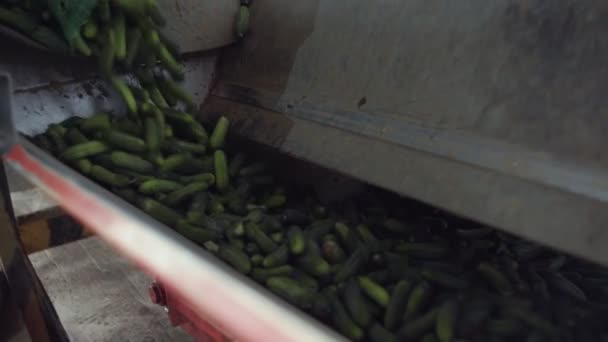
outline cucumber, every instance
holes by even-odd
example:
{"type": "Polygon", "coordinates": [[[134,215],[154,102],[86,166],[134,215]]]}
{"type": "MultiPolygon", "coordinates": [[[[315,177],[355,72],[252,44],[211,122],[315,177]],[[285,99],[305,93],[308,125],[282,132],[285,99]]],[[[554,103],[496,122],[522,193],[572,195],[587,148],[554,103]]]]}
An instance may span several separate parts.
{"type": "Polygon", "coordinates": [[[313,306],[311,301],[317,291],[308,287],[302,286],[303,285],[290,277],[280,276],[275,276],[267,279],[265,283],[270,290],[292,303],[303,308],[309,308],[313,306]]]}
{"type": "Polygon", "coordinates": [[[68,161],[72,161],[92,156],[103,153],[109,150],[109,146],[105,143],[100,141],[90,141],[84,143],[78,144],[68,148],[62,153],[61,158],[68,161]]]}
{"type": "Polygon", "coordinates": [[[134,96],[132,92],[125,82],[121,78],[117,76],[111,76],[110,81],[115,90],[120,94],[124,101],[127,108],[129,114],[133,115],[137,115],[138,109],[137,103],[134,96]]]}
{"type": "Polygon", "coordinates": [[[222,150],[217,150],[214,154],[214,164],[216,181],[216,185],[219,190],[222,191],[226,190],[230,183],[229,179],[228,168],[225,154],[222,150]]]}
{"type": "Polygon", "coordinates": [[[289,256],[289,250],[287,245],[282,245],[264,258],[263,265],[266,268],[271,268],[284,265],[287,263],[289,256]]]}
{"type": "MultiPolygon", "coordinates": [[[[288,265],[277,266],[279,267],[267,268],[253,268],[251,275],[256,281],[264,282],[268,279],[272,277],[283,276],[290,276],[294,274],[296,270],[292,266],[288,265]]],[[[253,261],[253,256],[252,259],[253,261]]]]}
{"type": "Polygon", "coordinates": [[[300,255],[305,251],[306,247],[306,240],[305,236],[300,227],[296,226],[290,226],[287,231],[287,236],[289,249],[292,254],[296,255],[300,255]]]}
{"type": "Polygon", "coordinates": [[[158,127],[158,123],[154,118],[150,117],[144,117],[144,139],[148,149],[150,156],[154,157],[158,155],[160,150],[161,139],[160,137],[161,133],[158,127]]]}
{"type": "Polygon", "coordinates": [[[141,183],[138,189],[140,193],[146,194],[151,195],[149,194],[163,193],[175,191],[180,189],[184,186],[177,182],[172,181],[168,180],[156,179],[152,179],[141,183]]]}
{"type": "Polygon", "coordinates": [[[397,342],[397,338],[393,333],[389,331],[379,324],[375,323],[369,328],[368,333],[372,342],[397,342]]]}
{"type": "Polygon", "coordinates": [[[363,224],[360,224],[356,226],[356,231],[361,239],[364,243],[373,244],[379,243],[378,242],[378,240],[373,234],[370,230],[368,226],[363,224]]]}
{"type": "Polygon", "coordinates": [[[186,183],[199,182],[205,182],[210,185],[214,184],[215,182],[215,178],[214,174],[210,173],[199,173],[201,174],[197,174],[189,176],[182,176],[179,178],[180,182],[186,183]]]}
{"type": "Polygon", "coordinates": [[[116,59],[120,60],[124,60],[127,54],[126,24],[124,14],[121,10],[117,10],[112,17],[111,24],[114,36],[115,48],[115,55],[116,59]]]}
{"type": "Polygon", "coordinates": [[[150,173],[154,171],[154,165],[146,160],[143,159],[135,155],[120,151],[115,151],[111,153],[111,160],[114,165],[120,168],[137,172],[145,174],[150,173]]]}
{"type": "Polygon", "coordinates": [[[170,226],[174,226],[182,219],[181,215],[172,209],[156,201],[149,198],[143,197],[137,200],[137,205],[145,212],[154,218],[161,222],[170,226]]]}
{"type": "Polygon", "coordinates": [[[309,229],[306,233],[310,238],[314,240],[318,240],[332,231],[336,222],[334,219],[324,219],[315,221],[310,225],[309,229]]]}
{"type": "Polygon", "coordinates": [[[386,289],[369,278],[364,276],[360,276],[358,280],[360,286],[363,290],[366,295],[370,298],[377,304],[384,308],[386,308],[388,304],[389,300],[389,295],[386,289]]]}
{"type": "Polygon", "coordinates": [[[334,276],[334,282],[338,283],[342,282],[349,278],[358,272],[361,267],[366,263],[369,257],[369,250],[365,246],[361,246],[352,254],[350,256],[344,264],[334,276]]]}
{"type": "Polygon", "coordinates": [[[337,234],[340,238],[341,241],[349,252],[353,253],[361,244],[360,242],[352,230],[345,224],[341,222],[337,222],[334,227],[337,234]]]}
{"type": "Polygon", "coordinates": [[[363,331],[352,319],[348,314],[345,309],[340,302],[335,296],[331,296],[330,301],[332,315],[333,321],[336,326],[340,332],[350,339],[356,341],[363,339],[364,335],[363,331]]]}
{"type": "Polygon", "coordinates": [[[355,323],[362,327],[367,327],[371,323],[372,319],[364,297],[361,292],[361,289],[358,283],[354,279],[350,279],[352,280],[348,281],[344,290],[344,302],[346,307],[352,318],[355,323]]]}
{"type": "Polygon", "coordinates": [[[185,152],[195,154],[204,154],[207,149],[205,145],[198,143],[193,143],[173,138],[175,139],[166,139],[163,143],[163,150],[164,150],[170,153],[176,153],[185,152]]]}
{"type": "Polygon", "coordinates": [[[250,20],[250,11],[248,6],[240,5],[238,13],[235,22],[235,33],[238,38],[243,38],[249,30],[250,20]]]}
{"type": "Polygon", "coordinates": [[[512,293],[513,289],[512,285],[508,278],[503,274],[491,265],[487,263],[483,262],[477,266],[477,270],[497,291],[505,295],[512,293]]]}
{"type": "Polygon", "coordinates": [[[393,290],[387,306],[384,318],[384,326],[390,330],[395,330],[402,319],[408,299],[408,296],[413,285],[411,281],[407,280],[400,280],[397,284],[393,290]]]}
{"type": "Polygon", "coordinates": [[[174,206],[198,193],[203,192],[208,189],[208,184],[205,182],[196,182],[188,185],[172,192],[168,194],[164,202],[171,206],[174,206]]]}
{"type": "Polygon", "coordinates": [[[98,181],[107,185],[118,187],[124,187],[130,184],[131,181],[129,177],[112,172],[98,165],[93,165],[90,170],[90,176],[94,179],[98,181]]]}
{"type": "MultiPolygon", "coordinates": [[[[268,277],[261,279],[261,280],[256,277],[256,270],[260,270],[265,271],[265,269],[255,268],[261,266],[263,262],[264,258],[263,256],[259,254],[255,254],[250,258],[253,268],[251,273],[253,278],[261,282],[266,281],[264,280],[268,277]]],[[[256,247],[258,246],[254,244],[256,247]]],[[[246,245],[246,249],[247,251],[247,247],[246,245]]]]}
{"type": "Polygon", "coordinates": [[[130,152],[137,153],[141,153],[146,151],[146,145],[144,140],[132,135],[118,131],[114,130],[109,130],[105,132],[104,137],[105,142],[114,147],[130,152]]]}
{"type": "Polygon", "coordinates": [[[422,336],[434,327],[438,313],[438,309],[433,309],[421,316],[408,322],[399,330],[397,335],[399,340],[403,340],[408,341],[416,339],[422,336]]]}
{"type": "Polygon", "coordinates": [[[324,259],[317,255],[312,255],[308,254],[300,257],[297,261],[297,266],[306,272],[318,278],[324,278],[329,276],[331,272],[331,267],[324,259]]]}
{"type": "Polygon", "coordinates": [[[436,334],[438,338],[439,342],[452,342],[454,338],[455,334],[455,328],[458,311],[458,303],[455,301],[448,301],[441,306],[439,310],[437,315],[436,326],[436,334]]]}
{"type": "Polygon", "coordinates": [[[248,256],[244,252],[237,248],[231,245],[223,244],[219,246],[218,255],[220,258],[232,266],[241,273],[246,274],[250,273],[252,268],[251,263],[248,256]]]}
{"type": "Polygon", "coordinates": [[[276,243],[271,239],[260,229],[258,225],[248,223],[246,226],[246,233],[247,237],[254,241],[261,248],[264,253],[271,253],[277,249],[276,243]]]}
{"type": "Polygon", "coordinates": [[[176,231],[184,236],[189,239],[201,245],[208,241],[216,241],[222,238],[221,234],[216,231],[207,229],[202,227],[198,227],[190,224],[185,220],[180,220],[177,224],[176,231]]]}
{"type": "Polygon", "coordinates": [[[168,173],[179,169],[187,165],[191,162],[192,156],[188,153],[180,153],[174,154],[169,156],[165,159],[163,165],[159,168],[160,172],[164,173],[168,173]]]}
{"type": "Polygon", "coordinates": [[[427,304],[431,296],[432,292],[432,288],[430,284],[426,281],[422,281],[414,287],[410,294],[405,309],[404,318],[405,322],[410,320],[420,312],[422,311],[427,304]]]}
{"type": "Polygon", "coordinates": [[[446,288],[449,288],[457,290],[461,290],[465,289],[469,286],[469,282],[465,279],[448,273],[435,270],[426,269],[421,272],[422,277],[429,281],[446,288]]]}
{"type": "MultiPolygon", "coordinates": [[[[264,206],[268,209],[274,209],[282,207],[287,201],[286,197],[284,195],[280,194],[274,194],[266,199],[263,203],[263,207],[264,206]]],[[[217,167],[216,165],[216,169],[217,171],[217,167]]]]}
{"type": "Polygon", "coordinates": [[[93,165],[91,161],[87,159],[80,159],[73,163],[76,168],[81,172],[84,174],[89,174],[93,165]]]}
{"type": "Polygon", "coordinates": [[[127,70],[131,70],[135,58],[139,52],[141,46],[142,38],[142,34],[140,28],[130,28],[127,32],[127,47],[126,45],[127,50],[126,55],[124,59],[124,64],[127,70]]]}
{"type": "Polygon", "coordinates": [[[89,141],[89,140],[78,128],[74,127],[73,127],[69,129],[68,130],[65,136],[66,140],[71,144],[75,145],[76,144],[81,144],[89,141]]]}
{"type": "Polygon", "coordinates": [[[216,125],[209,140],[209,144],[212,149],[216,150],[220,148],[224,145],[225,139],[230,125],[229,121],[226,117],[222,116],[217,120],[216,125]]]}

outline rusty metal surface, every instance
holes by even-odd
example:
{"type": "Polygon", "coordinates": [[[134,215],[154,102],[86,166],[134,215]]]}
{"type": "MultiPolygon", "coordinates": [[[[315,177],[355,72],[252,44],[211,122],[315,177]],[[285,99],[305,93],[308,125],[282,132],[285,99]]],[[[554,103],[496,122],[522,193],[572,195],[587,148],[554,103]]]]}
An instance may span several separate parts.
{"type": "Polygon", "coordinates": [[[285,114],[296,123],[282,145],[284,150],[451,211],[595,260],[608,261],[601,248],[608,240],[605,233],[608,185],[608,156],[604,151],[608,119],[601,111],[607,104],[608,67],[604,61],[608,51],[608,25],[603,18],[608,11],[608,4],[591,1],[467,1],[456,4],[440,1],[352,1],[306,0],[295,4],[274,0],[260,0],[253,3],[251,36],[240,45],[230,48],[222,57],[216,96],[285,114]]]}

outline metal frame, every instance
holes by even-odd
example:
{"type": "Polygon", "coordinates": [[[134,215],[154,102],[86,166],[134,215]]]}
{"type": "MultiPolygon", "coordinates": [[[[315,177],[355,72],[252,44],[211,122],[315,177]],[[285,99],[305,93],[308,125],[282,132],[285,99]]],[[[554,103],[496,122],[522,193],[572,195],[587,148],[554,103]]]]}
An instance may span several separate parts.
{"type": "Polygon", "coordinates": [[[201,248],[169,228],[159,223],[141,211],[72,170],[22,138],[18,138],[17,142],[4,157],[5,161],[43,189],[69,213],[124,255],[155,277],[180,298],[183,303],[188,303],[192,311],[202,317],[206,317],[230,337],[240,340],[271,341],[342,341],[342,337],[292,306],[279,299],[251,280],[237,273],[201,248]]]}
{"type": "MultiPolygon", "coordinates": [[[[16,221],[13,210],[4,165],[0,162],[0,321],[3,325],[0,329],[0,341],[21,341],[25,340],[40,341],[69,341],[53,307],[19,241],[16,221]]],[[[5,75],[0,75],[0,150],[5,151],[11,148],[15,138],[15,131],[12,123],[11,106],[11,90],[10,79],[5,75]]]]}

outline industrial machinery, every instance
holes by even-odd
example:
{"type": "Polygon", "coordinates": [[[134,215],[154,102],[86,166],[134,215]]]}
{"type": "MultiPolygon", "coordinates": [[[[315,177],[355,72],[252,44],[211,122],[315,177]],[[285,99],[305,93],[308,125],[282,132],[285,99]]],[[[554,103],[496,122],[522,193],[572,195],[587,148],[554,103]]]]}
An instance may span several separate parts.
{"type": "MultiPolygon", "coordinates": [[[[608,266],[608,236],[603,231],[608,223],[608,160],[603,150],[608,118],[600,114],[606,105],[604,65],[608,51],[604,14],[608,4],[560,1],[472,1],[457,4],[418,0],[389,2],[309,0],[296,1],[257,0],[251,3],[250,35],[233,45],[200,53],[196,46],[184,56],[187,89],[195,96],[197,115],[210,121],[222,114],[231,120],[233,134],[292,157],[308,161],[353,178],[571,254],[608,266]]],[[[53,197],[68,212],[160,281],[150,288],[152,300],[167,307],[174,323],[215,341],[234,338],[267,341],[294,341],[306,336],[309,341],[341,339],[339,335],[269,294],[173,231],[155,221],[35,147],[16,133],[33,134],[76,113],[89,117],[97,110],[121,105],[116,93],[108,92],[86,63],[75,68],[57,58],[52,65],[17,46],[0,61],[13,78],[13,123],[8,120],[6,104],[3,109],[1,137],[5,147],[5,162],[24,174],[53,197]]],[[[47,304],[37,303],[41,313],[47,304]]]]}

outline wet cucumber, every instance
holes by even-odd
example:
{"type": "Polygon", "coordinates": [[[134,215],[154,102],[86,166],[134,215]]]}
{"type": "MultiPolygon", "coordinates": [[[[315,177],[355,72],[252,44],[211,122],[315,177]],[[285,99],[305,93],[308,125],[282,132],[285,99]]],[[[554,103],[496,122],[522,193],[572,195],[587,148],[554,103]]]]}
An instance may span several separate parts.
{"type": "Polygon", "coordinates": [[[480,263],[477,267],[477,271],[498,291],[503,294],[510,294],[513,290],[511,283],[507,277],[491,265],[487,263],[480,263]]]}
{"type": "Polygon", "coordinates": [[[422,336],[434,327],[438,312],[438,309],[433,309],[421,316],[408,322],[399,330],[397,335],[400,340],[408,341],[413,340],[422,336]]]}
{"type": "Polygon", "coordinates": [[[312,305],[311,299],[314,298],[316,290],[303,286],[298,282],[290,277],[282,276],[274,276],[276,277],[271,277],[266,280],[266,285],[269,289],[290,302],[298,306],[306,308],[310,308],[312,305]]]}
{"type": "Polygon", "coordinates": [[[174,206],[198,193],[206,191],[208,188],[208,184],[205,182],[195,182],[174,191],[168,194],[164,202],[171,206],[174,206]]]}
{"type": "Polygon", "coordinates": [[[111,161],[115,166],[121,168],[144,174],[153,172],[154,168],[154,165],[148,161],[141,158],[135,155],[128,153],[120,151],[115,151],[110,154],[111,161]]]}
{"type": "Polygon", "coordinates": [[[135,153],[141,153],[146,151],[146,143],[141,139],[135,136],[115,130],[107,130],[104,135],[104,140],[110,145],[116,148],[135,153]]]}
{"type": "Polygon", "coordinates": [[[172,153],[180,153],[185,152],[195,154],[204,154],[207,150],[206,146],[202,144],[189,142],[173,138],[174,139],[166,139],[163,143],[163,150],[172,153]]]}
{"type": "Polygon", "coordinates": [[[455,334],[455,328],[457,316],[458,304],[456,301],[448,301],[441,306],[439,310],[437,315],[436,326],[436,334],[438,338],[439,342],[452,342],[454,338],[455,334]]]}
{"type": "Polygon", "coordinates": [[[341,241],[349,252],[353,253],[361,244],[359,240],[353,231],[345,224],[341,222],[337,222],[334,227],[337,234],[340,238],[341,241]]]}
{"type": "Polygon", "coordinates": [[[271,253],[278,248],[277,244],[264,233],[257,225],[253,224],[246,224],[246,233],[247,237],[253,240],[261,248],[264,253],[271,253]]]}
{"type": "Polygon", "coordinates": [[[140,184],[138,189],[140,193],[146,194],[150,194],[163,193],[175,191],[180,189],[184,186],[177,182],[172,181],[168,180],[156,179],[148,180],[140,184]]]}
{"type": "Polygon", "coordinates": [[[404,316],[404,320],[406,321],[410,320],[420,312],[422,311],[428,302],[431,296],[432,287],[428,282],[422,281],[414,287],[409,296],[405,310],[404,316]]]}
{"type": "Polygon", "coordinates": [[[223,244],[219,246],[218,255],[220,258],[232,266],[238,271],[244,274],[248,274],[251,270],[252,266],[248,256],[244,252],[239,249],[227,244],[223,244]]]}
{"type": "Polygon", "coordinates": [[[221,148],[224,144],[225,140],[229,127],[229,121],[226,117],[222,116],[218,120],[215,127],[209,140],[209,144],[211,148],[215,150],[221,148]]]}
{"type": "Polygon", "coordinates": [[[179,178],[180,182],[186,183],[199,182],[205,182],[210,185],[214,184],[215,182],[215,175],[211,173],[199,173],[201,174],[197,174],[189,176],[183,176],[179,178]]]}
{"type": "Polygon", "coordinates": [[[370,298],[377,304],[384,308],[386,308],[388,304],[389,300],[389,295],[385,288],[380,285],[376,283],[368,277],[363,276],[358,278],[358,282],[364,293],[370,298]]]}
{"type": "Polygon", "coordinates": [[[469,286],[469,282],[465,279],[448,273],[435,270],[426,269],[421,272],[421,274],[424,278],[431,282],[446,288],[461,290],[465,289],[469,286]]]}
{"type": "Polygon", "coordinates": [[[222,191],[226,190],[229,185],[229,179],[228,168],[225,154],[222,150],[217,150],[214,154],[214,164],[216,181],[216,185],[219,190],[222,191]]]}
{"type": "Polygon", "coordinates": [[[109,150],[109,146],[103,142],[99,141],[91,141],[75,145],[68,148],[62,153],[61,158],[68,161],[72,161],[92,156],[103,153],[109,150]]]}
{"type": "Polygon", "coordinates": [[[288,228],[287,235],[288,243],[290,252],[296,255],[300,255],[305,251],[306,247],[306,240],[305,236],[300,227],[296,226],[292,226],[288,228]]]}
{"type": "Polygon", "coordinates": [[[287,245],[282,245],[264,258],[263,265],[266,268],[271,268],[284,265],[287,263],[289,256],[289,250],[287,245]]]}
{"type": "Polygon", "coordinates": [[[69,129],[68,130],[65,136],[66,139],[69,143],[74,145],[88,142],[89,140],[77,127],[73,127],[69,129]]]}
{"type": "Polygon", "coordinates": [[[335,296],[331,296],[330,301],[332,316],[334,324],[337,326],[338,330],[342,333],[347,337],[355,341],[359,341],[364,337],[364,333],[362,329],[358,326],[356,324],[348,314],[345,309],[340,302],[335,296]]]}
{"type": "Polygon", "coordinates": [[[398,325],[402,320],[406,305],[408,300],[408,296],[413,286],[412,281],[408,280],[400,280],[397,284],[393,290],[390,298],[388,303],[384,319],[384,326],[389,329],[392,330],[396,329],[398,325]]]}
{"type": "Polygon", "coordinates": [[[184,236],[189,239],[201,245],[208,241],[216,241],[222,237],[221,234],[216,231],[207,229],[202,227],[198,227],[193,225],[189,223],[185,220],[180,220],[177,224],[176,231],[184,236]]]}
{"type": "Polygon", "coordinates": [[[375,323],[369,328],[368,333],[372,342],[397,342],[397,337],[393,333],[386,329],[378,323],[375,323]]]}
{"type": "Polygon", "coordinates": [[[137,205],[145,212],[149,215],[161,222],[170,226],[174,226],[182,219],[181,215],[172,209],[156,201],[149,198],[143,197],[137,200],[137,205]]]}
{"type": "Polygon", "coordinates": [[[304,255],[297,259],[297,266],[313,276],[320,278],[324,278],[329,276],[331,272],[331,267],[324,259],[317,255],[304,255]]]}
{"type": "MultiPolygon", "coordinates": [[[[278,267],[270,268],[253,268],[251,275],[253,278],[261,282],[265,282],[268,278],[280,276],[291,276],[296,272],[295,268],[289,265],[283,265],[278,267]]],[[[252,259],[253,262],[253,256],[252,259]]]]}
{"type": "Polygon", "coordinates": [[[93,165],[90,169],[90,176],[94,179],[104,184],[116,187],[124,187],[130,184],[131,181],[129,177],[112,172],[98,165],[93,165]]]}
{"type": "Polygon", "coordinates": [[[352,280],[348,281],[344,290],[344,302],[347,309],[355,323],[362,327],[366,327],[370,324],[372,319],[364,297],[361,291],[359,284],[354,279],[350,279],[352,280]]]}
{"type": "Polygon", "coordinates": [[[366,263],[369,257],[369,250],[365,246],[361,246],[351,255],[340,269],[334,276],[334,282],[338,283],[342,282],[354,275],[358,272],[361,267],[366,263]]]}

